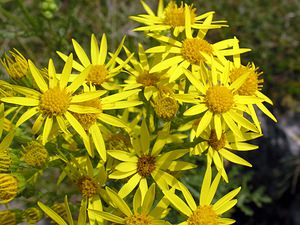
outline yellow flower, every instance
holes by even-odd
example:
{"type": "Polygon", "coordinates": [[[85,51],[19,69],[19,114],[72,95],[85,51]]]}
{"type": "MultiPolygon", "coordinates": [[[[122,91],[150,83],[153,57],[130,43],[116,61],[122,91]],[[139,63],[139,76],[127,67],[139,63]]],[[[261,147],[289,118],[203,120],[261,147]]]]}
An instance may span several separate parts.
{"type": "MultiPolygon", "coordinates": [[[[64,225],[68,225],[75,224],[75,222],[73,219],[70,209],[68,201],[67,196],[65,196],[64,201],[64,203],[58,204],[54,204],[51,208],[45,205],[41,202],[37,202],[38,205],[45,214],[52,219],[55,224],[64,225]]],[[[78,224],[85,224],[86,222],[86,201],[85,204],[82,204],[79,211],[78,222],[78,224]]]]}
{"type": "MultiPolygon", "coordinates": [[[[125,38],[123,38],[120,44],[115,52],[107,62],[107,41],[105,33],[102,36],[101,43],[99,48],[97,40],[94,34],[92,34],[91,39],[91,61],[83,49],[77,41],[73,39],[72,41],[76,54],[79,59],[80,63],[74,61],[72,65],[74,69],[80,72],[84,71],[87,67],[91,67],[88,73],[86,78],[86,82],[90,83],[97,86],[101,86],[105,89],[111,90],[116,88],[110,81],[113,77],[120,73],[123,66],[127,63],[130,58],[120,65],[116,67],[116,60],[122,48],[125,38]]],[[[60,57],[66,62],[68,58],[67,55],[60,52],[57,52],[60,57]]],[[[78,75],[71,75],[71,80],[76,78],[78,75]]]]}
{"type": "Polygon", "coordinates": [[[29,70],[28,68],[29,68],[26,58],[16,49],[13,50],[16,52],[10,51],[12,57],[9,57],[9,56],[5,54],[3,59],[0,59],[1,64],[3,65],[7,72],[10,77],[14,79],[20,79],[24,77],[28,74],[29,70]]]}
{"type": "Polygon", "coordinates": [[[40,72],[30,60],[29,63],[29,67],[32,75],[39,89],[39,91],[24,87],[18,86],[14,86],[15,90],[25,95],[27,97],[5,97],[1,99],[3,102],[30,107],[19,119],[16,124],[17,127],[32,117],[38,115],[32,127],[33,133],[37,133],[44,124],[42,135],[42,143],[45,144],[48,140],[54,122],[56,121],[63,132],[68,133],[65,120],[67,120],[74,129],[85,141],[88,137],[82,126],[78,121],[70,112],[81,113],[99,113],[99,109],[86,106],[79,105],[79,103],[97,98],[101,95],[101,92],[93,92],[74,95],[75,91],[82,85],[89,72],[90,68],[85,69],[69,86],[68,83],[72,68],[73,57],[71,53],[63,69],[61,78],[58,82],[55,70],[52,59],[50,59],[48,68],[49,82],[49,86],[46,82],[40,72]]]}
{"type": "Polygon", "coordinates": [[[215,66],[219,70],[223,69],[223,65],[227,64],[227,60],[224,56],[230,56],[243,53],[248,51],[251,49],[241,48],[231,48],[239,42],[236,38],[228,39],[220,41],[216,43],[212,44],[205,40],[204,40],[207,30],[203,32],[199,31],[195,37],[193,37],[193,33],[191,29],[186,29],[186,37],[181,41],[179,41],[170,37],[157,34],[148,34],[148,36],[152,37],[163,43],[162,45],[150,48],[151,49],[146,50],[146,53],[151,53],[160,54],[164,53],[169,55],[163,59],[161,61],[151,68],[150,73],[158,72],[163,70],[168,69],[169,78],[169,82],[175,81],[177,79],[183,74],[185,70],[191,67],[191,71],[198,71],[200,66],[205,67],[209,66],[210,67],[215,66]]]}
{"type": "Polygon", "coordinates": [[[18,193],[19,190],[18,189],[19,183],[16,177],[10,174],[0,173],[0,202],[1,204],[9,202],[15,198],[18,193]]]}
{"type": "MultiPolygon", "coordinates": [[[[153,61],[146,55],[142,44],[138,44],[138,59],[130,56],[133,54],[124,46],[125,51],[128,58],[131,57],[130,60],[131,66],[129,63],[124,66],[124,69],[130,74],[129,78],[124,82],[127,84],[122,85],[124,88],[124,90],[138,89],[142,89],[145,97],[148,102],[152,96],[156,96],[158,92],[158,86],[168,83],[168,78],[167,74],[157,72],[153,73],[149,72],[153,66],[157,61],[161,57],[156,57],[153,61]]],[[[119,64],[124,64],[125,62],[119,58],[116,59],[119,64]]]]}
{"type": "Polygon", "coordinates": [[[0,212],[0,224],[3,225],[16,225],[20,222],[23,222],[19,219],[17,219],[17,215],[16,212],[15,212],[11,210],[3,210],[1,211],[0,212]]]}
{"type": "Polygon", "coordinates": [[[42,219],[43,215],[43,213],[38,208],[32,207],[30,208],[26,208],[28,209],[24,210],[23,215],[24,220],[26,221],[28,225],[34,225],[39,221],[42,219]]]}
{"type": "Polygon", "coordinates": [[[141,2],[147,14],[143,14],[135,16],[130,16],[131,19],[146,25],[146,26],[135,28],[134,31],[149,31],[153,32],[169,30],[173,30],[173,35],[177,37],[177,36],[187,28],[187,22],[189,21],[191,27],[195,29],[209,29],[222,28],[224,21],[217,21],[211,22],[214,12],[210,12],[200,15],[196,15],[196,9],[191,5],[184,4],[182,1],[180,5],[177,5],[175,1],[170,1],[165,8],[163,4],[163,0],[159,0],[157,12],[157,16],[143,0],[141,2]],[[205,23],[205,19],[210,18],[210,23],[205,23]]]}
{"type": "Polygon", "coordinates": [[[10,144],[11,144],[14,137],[15,132],[12,128],[10,131],[4,138],[1,142],[0,145],[0,173],[4,173],[9,172],[13,163],[11,155],[9,148],[10,144]]]}
{"type": "Polygon", "coordinates": [[[213,204],[212,205],[212,201],[215,195],[220,179],[221,175],[218,173],[212,182],[212,173],[209,161],[208,163],[200,193],[199,204],[197,205],[187,188],[182,188],[184,198],[185,198],[186,203],[174,193],[171,191],[163,191],[165,195],[174,207],[180,212],[188,218],[185,221],[180,223],[182,225],[200,225],[204,224],[217,225],[224,225],[233,224],[235,221],[229,218],[221,218],[222,214],[226,212],[236,205],[237,201],[236,199],[233,199],[239,192],[241,188],[240,187],[230,192],[213,204]]]}
{"type": "Polygon", "coordinates": [[[213,66],[211,71],[201,67],[200,73],[203,79],[197,79],[198,74],[194,74],[189,71],[185,70],[185,74],[195,89],[198,95],[194,101],[195,105],[184,112],[184,116],[192,116],[204,113],[197,127],[196,134],[197,137],[211,124],[213,128],[216,131],[217,139],[220,139],[222,135],[222,127],[226,124],[235,135],[242,137],[242,134],[240,130],[240,126],[244,127],[249,130],[256,132],[258,132],[258,128],[254,124],[244,117],[243,113],[247,111],[244,107],[248,104],[255,104],[263,101],[260,98],[252,96],[242,96],[238,94],[237,90],[244,82],[248,74],[242,76],[229,85],[228,80],[228,73],[219,74],[213,66]]]}
{"type": "MultiPolygon", "coordinates": [[[[88,133],[89,139],[83,141],[90,156],[94,156],[93,146],[95,146],[102,160],[106,161],[106,149],[102,133],[99,127],[101,124],[96,121],[100,121],[102,123],[117,127],[126,128],[127,126],[121,119],[104,112],[107,110],[122,109],[142,104],[142,101],[130,100],[124,100],[133,95],[136,95],[140,90],[128,90],[130,91],[125,91],[99,98],[80,103],[80,105],[89,107],[93,107],[99,109],[99,113],[72,113],[88,133]]],[[[95,91],[95,87],[90,87],[85,86],[85,92],[86,94],[91,91],[95,91]]],[[[101,96],[106,93],[106,91],[102,91],[101,96]]]]}
{"type": "MultiPolygon", "coordinates": [[[[263,84],[264,80],[259,76],[263,73],[258,71],[259,68],[254,65],[254,63],[249,64],[246,66],[242,65],[241,62],[240,55],[238,54],[233,57],[233,61],[227,69],[229,74],[230,82],[232,83],[244,74],[248,74],[248,78],[246,79],[244,83],[237,91],[240,95],[250,96],[254,96],[258,97],[262,99],[273,106],[273,102],[265,95],[261,91],[263,84]]],[[[261,134],[261,129],[259,120],[257,116],[254,108],[252,104],[248,104],[249,113],[251,116],[255,124],[258,128],[261,134]]],[[[260,102],[255,104],[261,111],[274,121],[277,122],[277,120],[271,112],[264,106],[262,102],[260,102]]],[[[238,48],[238,46],[234,46],[234,48],[238,48]]]]}
{"type": "Polygon", "coordinates": [[[121,162],[116,166],[114,171],[109,176],[110,179],[120,179],[129,178],[126,184],[122,187],[118,193],[119,196],[123,198],[133,191],[133,190],[138,184],[144,196],[144,195],[148,188],[147,179],[152,178],[159,188],[164,190],[168,188],[168,186],[173,186],[177,187],[180,182],[173,176],[168,171],[178,171],[191,169],[196,166],[187,162],[175,161],[190,151],[187,149],[183,149],[171,151],[164,153],[161,152],[167,140],[169,128],[169,126],[165,126],[163,130],[158,135],[152,149],[150,147],[150,135],[145,121],[143,120],[140,132],[139,131],[140,136],[133,134],[132,142],[133,148],[130,152],[128,152],[117,150],[112,150],[108,151],[108,154],[121,162]]]}
{"type": "MultiPolygon", "coordinates": [[[[217,169],[227,183],[228,179],[224,166],[224,159],[234,163],[246,166],[253,167],[250,163],[234,153],[234,152],[239,151],[247,151],[254,150],[259,147],[245,142],[246,141],[252,140],[261,136],[261,134],[246,131],[248,130],[241,129],[242,137],[237,136],[231,131],[222,129],[222,134],[220,139],[217,139],[216,130],[209,126],[199,135],[203,140],[192,149],[191,153],[195,155],[199,155],[207,151],[207,155],[208,161],[213,161],[217,169]]],[[[193,140],[195,136],[195,132],[193,129],[191,132],[191,140],[193,140]]]]}
{"type": "Polygon", "coordinates": [[[118,216],[111,213],[97,210],[90,210],[90,214],[103,219],[117,224],[134,225],[152,225],[156,224],[163,225],[170,225],[170,223],[160,219],[164,216],[164,212],[168,206],[166,199],[162,199],[154,208],[153,205],[155,198],[155,184],[152,184],[145,194],[144,199],[142,196],[142,191],[139,187],[136,192],[134,196],[133,205],[133,212],[130,208],[125,201],[121,198],[119,194],[107,187],[106,191],[113,205],[114,205],[125,215],[122,217],[118,216]]]}
{"type": "Polygon", "coordinates": [[[27,144],[26,147],[22,146],[23,148],[23,153],[22,160],[26,162],[29,165],[35,167],[42,167],[47,163],[49,159],[49,155],[47,149],[40,143],[36,141],[32,141],[27,144]]]}
{"type": "MultiPolygon", "coordinates": [[[[67,165],[64,170],[71,180],[75,182],[80,192],[82,197],[81,202],[82,206],[84,203],[88,209],[97,209],[102,210],[102,198],[106,198],[106,194],[104,188],[103,188],[107,180],[107,176],[103,162],[98,162],[94,168],[90,159],[88,155],[87,156],[74,158],[70,161],[66,161],[67,165]]],[[[88,211],[90,222],[93,225],[95,221],[100,222],[103,220],[99,220],[91,215],[90,215],[88,211]]],[[[61,179],[64,179],[65,176],[61,176],[61,179]]]]}

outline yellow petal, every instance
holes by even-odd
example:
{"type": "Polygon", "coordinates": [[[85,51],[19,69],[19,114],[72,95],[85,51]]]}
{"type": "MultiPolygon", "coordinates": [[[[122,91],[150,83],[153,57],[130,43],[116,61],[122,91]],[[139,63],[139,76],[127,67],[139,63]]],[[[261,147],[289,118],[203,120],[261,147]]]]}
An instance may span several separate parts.
{"type": "Polygon", "coordinates": [[[130,209],[124,200],[117,194],[108,187],[106,187],[106,189],[107,193],[111,200],[113,204],[117,206],[121,211],[122,212],[128,217],[129,217],[133,214],[132,213],[130,209]]]}
{"type": "Polygon", "coordinates": [[[76,40],[72,39],[72,41],[74,48],[75,51],[77,56],[84,67],[86,67],[91,64],[90,61],[87,56],[84,50],[83,49],[76,40]]]}
{"type": "Polygon", "coordinates": [[[48,90],[48,86],[39,71],[31,61],[32,60],[28,60],[29,68],[34,79],[36,83],[39,88],[43,93],[48,90]]]}

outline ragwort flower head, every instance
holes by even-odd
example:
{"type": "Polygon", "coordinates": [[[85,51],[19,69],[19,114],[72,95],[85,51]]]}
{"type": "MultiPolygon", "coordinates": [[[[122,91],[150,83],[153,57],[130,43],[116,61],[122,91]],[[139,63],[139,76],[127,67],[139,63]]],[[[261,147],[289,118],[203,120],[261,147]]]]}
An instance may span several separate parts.
{"type": "Polygon", "coordinates": [[[68,58],[62,72],[60,80],[57,80],[57,75],[52,60],[50,59],[48,67],[49,84],[48,85],[40,72],[30,60],[29,63],[29,67],[32,75],[38,87],[39,91],[19,86],[14,87],[16,91],[27,96],[25,97],[6,97],[1,99],[3,102],[30,107],[18,120],[16,124],[17,127],[32,117],[38,115],[32,127],[33,133],[38,133],[44,124],[42,135],[42,143],[45,144],[48,140],[52,128],[54,123],[57,122],[59,129],[65,133],[69,133],[66,120],[84,140],[89,139],[83,127],[78,121],[70,112],[81,113],[99,113],[99,109],[91,107],[79,105],[78,103],[94,99],[100,96],[101,92],[86,93],[74,95],[76,90],[82,85],[89,71],[90,67],[86,69],[80,74],[76,78],[70,85],[68,85],[73,63],[72,53],[68,58]]]}
{"type": "Polygon", "coordinates": [[[186,187],[182,187],[182,192],[186,202],[185,202],[180,198],[171,190],[167,191],[163,191],[165,195],[174,207],[185,216],[188,218],[180,224],[189,225],[224,225],[231,224],[235,222],[233,219],[227,218],[222,218],[222,214],[226,212],[236,205],[237,201],[236,199],[233,199],[239,192],[241,188],[240,187],[230,192],[213,204],[212,205],[212,201],[215,195],[221,177],[222,176],[218,173],[212,182],[212,172],[210,164],[209,160],[203,181],[200,193],[199,204],[197,205],[194,200],[191,194],[186,187]]]}
{"type": "MultiPolygon", "coordinates": [[[[129,58],[122,64],[116,67],[116,60],[123,46],[125,36],[122,40],[116,51],[114,53],[108,61],[108,56],[107,58],[108,51],[106,35],[103,33],[101,41],[99,48],[98,42],[94,34],[91,35],[91,56],[89,60],[89,58],[83,49],[80,45],[76,40],[72,40],[75,51],[80,63],[74,61],[72,65],[74,69],[80,72],[84,71],[87,67],[91,67],[88,73],[87,72],[86,82],[109,90],[116,88],[112,81],[113,77],[117,75],[130,58],[129,58]]],[[[58,55],[66,62],[68,58],[68,56],[58,51],[58,55]]],[[[77,75],[72,75],[70,78],[71,80],[75,79],[77,75]]]]}
{"type": "Polygon", "coordinates": [[[150,135],[145,121],[143,121],[139,132],[140,136],[133,134],[132,141],[133,149],[129,152],[117,150],[112,150],[108,151],[108,154],[121,162],[115,167],[113,172],[109,176],[110,179],[120,179],[129,178],[128,182],[118,192],[119,196],[124,197],[131,193],[136,186],[140,187],[144,197],[144,194],[148,186],[147,181],[150,177],[157,184],[159,188],[163,190],[168,188],[168,186],[173,186],[179,188],[179,181],[169,173],[175,171],[192,169],[196,166],[191,163],[176,160],[186,154],[190,150],[184,149],[176,150],[162,153],[162,149],[166,145],[169,129],[169,125],[166,125],[157,137],[152,148],[150,148],[150,135]]]}
{"type": "Polygon", "coordinates": [[[214,13],[215,12],[208,12],[201,15],[196,15],[196,8],[192,5],[185,4],[181,1],[179,5],[174,1],[170,1],[166,7],[164,7],[163,0],[159,0],[157,14],[155,14],[149,6],[143,1],[141,2],[147,14],[142,14],[135,16],[130,16],[131,19],[146,25],[134,29],[134,31],[143,31],[158,32],[167,30],[171,30],[174,36],[176,37],[182,32],[190,26],[194,29],[214,29],[223,27],[225,21],[214,21],[210,23],[204,21],[209,17],[211,21],[214,13]]]}
{"type": "Polygon", "coordinates": [[[29,66],[26,58],[16,49],[13,50],[15,51],[10,51],[11,57],[5,54],[3,58],[4,59],[0,59],[1,64],[3,65],[7,72],[10,77],[14,79],[20,79],[28,75],[29,71],[29,66]]]}
{"type": "Polygon", "coordinates": [[[204,113],[198,124],[196,132],[197,137],[210,125],[214,128],[218,141],[222,135],[222,126],[228,126],[237,136],[242,137],[242,134],[239,127],[243,127],[254,132],[258,132],[258,128],[250,121],[244,117],[244,113],[247,113],[246,104],[253,104],[262,102],[262,99],[258,97],[239,95],[237,91],[247,78],[247,74],[245,74],[230,84],[228,82],[228,73],[219,74],[214,66],[211,71],[203,67],[201,70],[200,74],[206,76],[203,81],[199,78],[198,74],[195,74],[185,69],[185,74],[189,80],[197,90],[199,96],[194,100],[195,106],[193,106],[184,112],[185,117],[204,113]]]}
{"type": "Polygon", "coordinates": [[[155,198],[155,184],[152,184],[146,191],[143,198],[142,189],[138,188],[134,196],[133,205],[133,210],[131,210],[127,203],[121,198],[119,194],[107,187],[106,190],[107,194],[111,200],[111,204],[115,206],[125,217],[121,217],[108,212],[96,210],[90,210],[90,213],[96,217],[100,217],[106,220],[117,224],[134,225],[152,225],[156,224],[167,225],[171,225],[166,221],[162,220],[164,213],[167,209],[168,205],[167,201],[163,198],[157,203],[155,207],[153,206],[155,198]]]}

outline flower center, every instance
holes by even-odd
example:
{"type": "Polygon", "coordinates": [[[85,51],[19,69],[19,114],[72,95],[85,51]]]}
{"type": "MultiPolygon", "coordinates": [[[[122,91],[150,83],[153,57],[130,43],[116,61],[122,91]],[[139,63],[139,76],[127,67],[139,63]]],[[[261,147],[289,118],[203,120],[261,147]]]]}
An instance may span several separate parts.
{"type": "Polygon", "coordinates": [[[218,140],[216,132],[213,128],[211,131],[211,132],[208,142],[208,143],[213,149],[218,151],[218,150],[222,149],[225,145],[226,141],[226,137],[224,133],[222,133],[221,138],[218,140]]]}
{"type": "Polygon", "coordinates": [[[181,51],[183,57],[188,61],[193,64],[199,64],[200,62],[205,60],[205,59],[202,54],[203,53],[209,54],[210,56],[213,52],[213,49],[210,43],[209,43],[205,40],[197,38],[190,38],[192,39],[187,39],[183,41],[183,43],[181,51]]]}
{"type": "MultiPolygon", "coordinates": [[[[165,9],[164,14],[164,23],[173,27],[184,26],[185,26],[185,8],[182,2],[179,8],[176,3],[173,1],[171,1],[167,6],[165,9]]],[[[191,24],[194,24],[196,15],[195,13],[196,9],[191,7],[192,6],[188,6],[188,10],[190,10],[191,20],[191,24]]]]}
{"type": "Polygon", "coordinates": [[[150,175],[154,171],[156,167],[155,162],[156,164],[156,158],[154,156],[148,155],[143,155],[138,159],[137,166],[137,170],[139,174],[143,177],[146,177],[150,175]]]}
{"type": "Polygon", "coordinates": [[[0,173],[7,172],[9,171],[12,161],[8,151],[7,150],[4,150],[0,151],[0,173]]]}
{"type": "Polygon", "coordinates": [[[233,96],[232,92],[226,87],[222,86],[213,86],[208,89],[206,93],[205,100],[207,106],[210,111],[214,113],[224,113],[231,109],[234,103],[233,96]]]}
{"type": "Polygon", "coordinates": [[[166,97],[159,97],[157,102],[155,104],[155,111],[158,116],[159,117],[164,120],[169,121],[173,118],[174,118],[177,112],[179,107],[177,101],[173,98],[168,96],[166,97]]]}
{"type": "Polygon", "coordinates": [[[151,225],[152,223],[152,219],[147,215],[141,214],[137,214],[126,218],[124,224],[127,225],[151,225]]]}
{"type": "Polygon", "coordinates": [[[77,184],[83,197],[85,197],[89,198],[93,196],[98,193],[98,186],[97,184],[92,178],[84,176],[79,179],[77,184]]]}
{"type": "Polygon", "coordinates": [[[159,81],[159,77],[155,76],[157,75],[151,74],[148,72],[144,72],[144,73],[139,75],[136,79],[136,81],[146,87],[147,86],[155,86],[158,81],[159,81]]]}
{"type": "Polygon", "coordinates": [[[108,73],[108,72],[104,65],[93,65],[92,68],[91,68],[87,78],[87,82],[91,82],[91,83],[96,85],[100,85],[106,80],[108,73]]]}
{"type": "Polygon", "coordinates": [[[17,179],[13,176],[9,174],[0,174],[0,200],[6,200],[8,201],[12,199],[17,195],[18,189],[18,183],[17,179]]]}
{"type": "Polygon", "coordinates": [[[54,87],[56,88],[51,88],[46,91],[46,92],[42,94],[40,101],[40,105],[39,106],[41,111],[45,114],[50,117],[64,114],[67,110],[69,106],[70,102],[71,99],[69,94],[67,93],[65,89],[61,90],[60,89],[59,87],[54,87]]]}
{"type": "Polygon", "coordinates": [[[32,141],[34,142],[29,143],[24,149],[24,153],[23,160],[29,165],[35,167],[42,167],[48,161],[49,157],[48,153],[46,149],[43,145],[38,142],[32,141]]]}
{"type": "Polygon", "coordinates": [[[118,134],[113,134],[108,138],[106,142],[107,148],[108,149],[115,150],[113,149],[118,149],[122,150],[127,151],[132,147],[130,138],[128,134],[116,133],[118,134]]]}
{"type": "Polygon", "coordinates": [[[208,205],[210,206],[199,206],[188,219],[188,221],[187,219],[188,225],[218,225],[218,216],[214,210],[213,211],[212,206],[208,205]]]}
{"type": "MultiPolygon", "coordinates": [[[[81,124],[85,130],[88,130],[92,124],[93,125],[96,122],[99,115],[98,113],[73,113],[73,114],[76,118],[81,124]]],[[[102,108],[102,107],[101,103],[99,99],[94,99],[84,102],[80,103],[80,105],[92,107],[101,110],[102,108]]]]}
{"type": "Polygon", "coordinates": [[[249,72],[248,77],[245,82],[241,85],[239,89],[237,90],[238,94],[243,95],[249,96],[254,95],[256,91],[261,89],[262,87],[263,79],[259,79],[258,76],[262,73],[257,73],[256,69],[251,67],[252,66],[240,66],[242,67],[232,69],[229,74],[229,75],[231,82],[233,82],[241,76],[249,72]]]}

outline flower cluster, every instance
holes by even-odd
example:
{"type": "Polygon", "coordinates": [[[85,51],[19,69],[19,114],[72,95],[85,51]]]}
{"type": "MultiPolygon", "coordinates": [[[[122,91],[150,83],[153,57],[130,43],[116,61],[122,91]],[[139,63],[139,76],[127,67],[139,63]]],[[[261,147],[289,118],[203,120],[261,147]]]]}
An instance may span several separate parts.
{"type": "Polygon", "coordinates": [[[171,224],[168,215],[171,208],[182,215],[178,222],[183,225],[228,225],[236,221],[221,216],[236,205],[240,186],[216,201],[215,197],[220,181],[231,182],[227,177],[226,164],[231,163],[251,167],[251,163],[240,157],[238,151],[251,151],[259,147],[248,142],[263,135],[260,121],[256,113],[258,109],[273,120],[277,121],[264,104],[272,104],[271,100],[261,92],[263,85],[262,72],[251,62],[243,64],[240,55],[251,50],[239,47],[239,41],[235,36],[212,44],[206,37],[210,30],[226,27],[226,21],[214,21],[214,12],[199,14],[193,5],[171,1],[165,7],[163,0],[159,0],[156,13],[144,1],[140,1],[147,13],[129,17],[143,25],[133,30],[143,32],[153,45],[146,47],[138,43],[136,52],[126,47],[125,36],[115,51],[110,52],[106,35],[103,34],[99,43],[96,35],[91,35],[89,54],[73,39],[74,52],[56,51],[64,66],[59,72],[51,58],[46,68],[40,68],[16,50],[4,55],[1,62],[9,77],[0,81],[1,116],[0,121],[0,136],[6,135],[0,143],[0,203],[8,203],[19,196],[32,197],[37,201],[24,211],[5,210],[0,212],[1,218],[7,218],[2,224],[13,225],[25,220],[31,225],[44,218],[61,225],[74,224],[105,224],[150,225],[171,224]],[[58,189],[67,185],[68,197],[76,196],[70,211],[67,195],[64,199],[52,197],[47,200],[33,194],[39,188],[37,184],[44,174],[53,175],[58,189]],[[182,180],[182,176],[192,170],[205,169],[198,202],[182,180]],[[201,159],[206,163],[199,168],[191,159],[201,159]]]}

